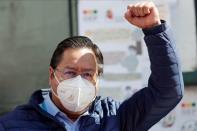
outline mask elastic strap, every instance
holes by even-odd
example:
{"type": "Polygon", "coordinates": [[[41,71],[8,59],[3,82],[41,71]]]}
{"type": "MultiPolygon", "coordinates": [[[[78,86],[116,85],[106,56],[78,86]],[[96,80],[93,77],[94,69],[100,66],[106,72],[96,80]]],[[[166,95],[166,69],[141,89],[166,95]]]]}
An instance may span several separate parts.
{"type": "Polygon", "coordinates": [[[54,92],[53,88],[51,86],[51,90],[54,95],[59,99],[58,95],[54,92]]]}
{"type": "MultiPolygon", "coordinates": [[[[51,90],[54,95],[59,99],[58,95],[55,93],[51,85],[51,90]]],[[[53,73],[55,78],[59,85],[59,83],[60,83],[55,73],[56,72],[53,73]]]]}
{"type": "Polygon", "coordinates": [[[57,77],[55,73],[56,72],[53,73],[55,78],[58,83],[59,85],[60,83],[60,82],[57,77]]]}

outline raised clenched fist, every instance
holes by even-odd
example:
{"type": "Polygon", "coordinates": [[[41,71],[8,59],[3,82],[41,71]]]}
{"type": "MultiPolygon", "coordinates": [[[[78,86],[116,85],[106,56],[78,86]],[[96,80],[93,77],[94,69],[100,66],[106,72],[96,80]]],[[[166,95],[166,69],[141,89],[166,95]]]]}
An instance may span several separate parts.
{"type": "Polygon", "coordinates": [[[125,18],[126,18],[128,22],[138,27],[143,29],[148,28],[154,27],[155,26],[161,24],[158,10],[154,3],[152,2],[139,2],[139,3],[128,5],[127,10],[125,14],[125,18]]]}

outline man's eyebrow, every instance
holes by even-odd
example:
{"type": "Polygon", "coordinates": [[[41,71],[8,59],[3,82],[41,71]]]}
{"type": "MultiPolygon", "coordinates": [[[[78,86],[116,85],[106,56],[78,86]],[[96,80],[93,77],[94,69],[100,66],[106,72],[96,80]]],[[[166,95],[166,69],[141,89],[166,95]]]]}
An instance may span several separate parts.
{"type": "Polygon", "coordinates": [[[88,69],[83,69],[83,71],[90,72],[94,72],[96,70],[92,68],[86,68],[88,69]]]}
{"type": "MultiPolygon", "coordinates": [[[[89,72],[91,71],[92,72],[96,70],[97,69],[91,68],[85,68],[81,70],[89,72]]],[[[65,67],[64,68],[64,69],[75,70],[76,70],[76,68],[71,66],[67,66],[65,67]]]]}

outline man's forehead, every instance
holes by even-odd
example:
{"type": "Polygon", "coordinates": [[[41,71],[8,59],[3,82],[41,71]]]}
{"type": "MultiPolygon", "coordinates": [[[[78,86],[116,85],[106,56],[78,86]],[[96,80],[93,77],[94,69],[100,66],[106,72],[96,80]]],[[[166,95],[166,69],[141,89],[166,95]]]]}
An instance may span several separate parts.
{"type": "Polygon", "coordinates": [[[95,56],[92,50],[90,49],[85,48],[82,48],[78,49],[71,49],[65,50],[65,51],[61,60],[59,64],[59,67],[68,69],[73,70],[80,69],[78,68],[85,70],[95,70],[95,69],[97,65],[96,57],[95,56]]]}

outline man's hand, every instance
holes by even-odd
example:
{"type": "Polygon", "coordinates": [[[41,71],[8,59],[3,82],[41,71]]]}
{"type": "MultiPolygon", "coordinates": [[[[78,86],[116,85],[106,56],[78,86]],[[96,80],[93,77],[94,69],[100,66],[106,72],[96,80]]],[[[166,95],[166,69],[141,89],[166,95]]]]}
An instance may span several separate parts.
{"type": "Polygon", "coordinates": [[[154,27],[155,26],[161,24],[158,10],[154,3],[152,2],[140,2],[138,3],[129,5],[127,8],[127,10],[125,14],[125,18],[126,18],[128,22],[138,27],[143,29],[148,28],[154,27]]]}

